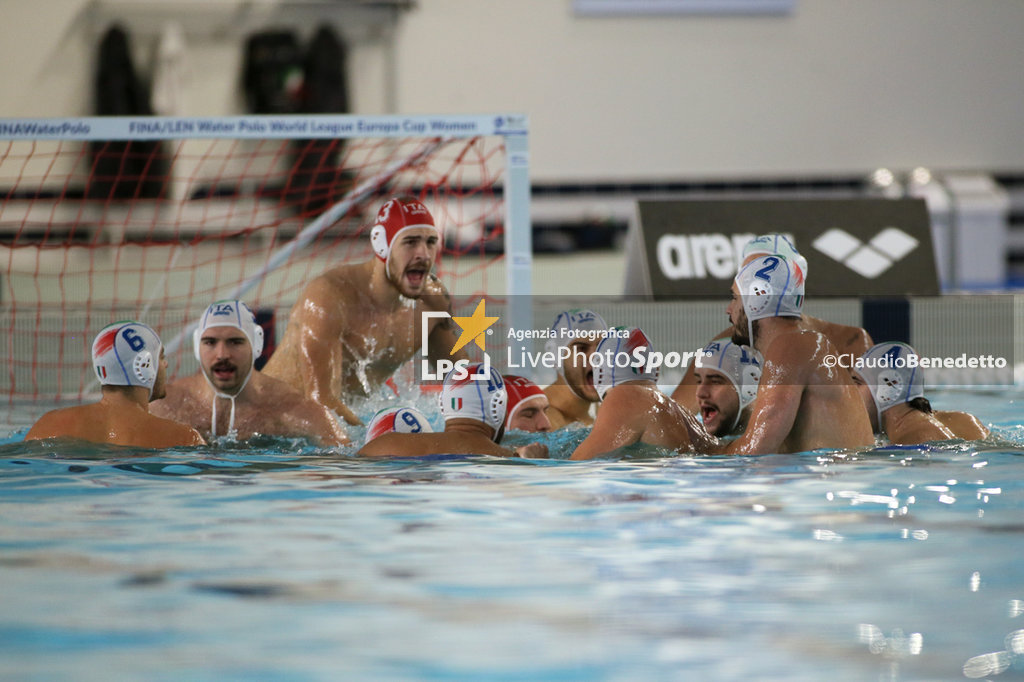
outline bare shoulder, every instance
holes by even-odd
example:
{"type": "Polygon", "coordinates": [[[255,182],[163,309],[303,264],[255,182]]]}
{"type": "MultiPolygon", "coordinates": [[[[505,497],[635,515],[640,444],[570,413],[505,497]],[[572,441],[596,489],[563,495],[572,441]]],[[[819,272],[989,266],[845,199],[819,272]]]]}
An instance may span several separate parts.
{"type": "Polygon", "coordinates": [[[618,385],[608,391],[598,410],[593,430],[603,433],[611,431],[621,434],[628,432],[642,434],[653,419],[658,419],[660,413],[665,410],[659,399],[660,392],[646,385],[618,385]]]}
{"type": "Polygon", "coordinates": [[[624,417],[639,413],[649,413],[658,403],[657,394],[646,386],[624,384],[617,386],[606,394],[605,399],[601,402],[597,417],[613,418],[620,419],[624,417]]]}
{"type": "Polygon", "coordinates": [[[340,265],[327,270],[308,282],[303,291],[301,299],[306,301],[328,303],[348,299],[354,289],[365,287],[369,280],[371,263],[355,263],[340,265]]]}
{"type": "Polygon", "coordinates": [[[150,423],[153,429],[154,447],[193,446],[204,445],[206,442],[196,429],[186,424],[151,414],[152,421],[150,423]]]}
{"type": "Polygon", "coordinates": [[[985,438],[990,434],[989,429],[974,415],[966,412],[958,411],[933,411],[934,417],[951,430],[956,437],[968,440],[977,440],[985,438]]]}
{"type": "Polygon", "coordinates": [[[498,445],[482,435],[478,438],[471,435],[446,432],[410,434],[393,432],[381,435],[363,446],[357,453],[359,456],[378,457],[408,457],[425,456],[438,454],[514,456],[514,452],[498,445]]]}
{"type": "Polygon", "coordinates": [[[308,283],[291,311],[291,322],[311,328],[321,328],[332,334],[336,332],[338,327],[343,324],[346,313],[357,301],[358,294],[365,286],[365,281],[358,281],[352,270],[355,266],[339,266],[315,278],[308,283]]]}
{"type": "Polygon", "coordinates": [[[794,386],[807,384],[809,378],[821,364],[817,358],[824,350],[830,353],[831,345],[823,334],[808,329],[790,331],[777,335],[763,351],[764,361],[761,386],[772,386],[787,385],[794,386]]]}
{"type": "Polygon", "coordinates": [[[956,437],[950,428],[944,424],[933,414],[928,414],[912,410],[897,426],[886,431],[888,436],[893,444],[912,445],[928,442],[948,440],[956,437]]]}
{"type": "Polygon", "coordinates": [[[839,352],[854,354],[855,358],[864,354],[874,343],[865,329],[859,327],[832,322],[809,316],[805,316],[805,321],[809,327],[825,335],[839,352]]]}
{"type": "Polygon", "coordinates": [[[829,344],[826,336],[814,329],[793,329],[776,335],[762,352],[766,362],[772,359],[786,361],[806,360],[814,356],[823,345],[827,347],[829,344]]]}
{"type": "Polygon", "coordinates": [[[193,402],[198,395],[202,387],[200,383],[202,379],[198,373],[190,376],[175,380],[167,385],[165,397],[150,403],[150,412],[159,416],[165,416],[180,409],[193,402]]]}
{"type": "Polygon", "coordinates": [[[390,432],[381,435],[362,446],[357,452],[357,456],[378,457],[405,457],[429,454],[436,445],[436,436],[444,434],[415,434],[390,432]]]}
{"type": "Polygon", "coordinates": [[[545,413],[549,420],[552,430],[558,430],[568,426],[570,422],[564,413],[558,408],[550,405],[545,411],[545,413]]]}
{"type": "Polygon", "coordinates": [[[83,406],[76,406],[53,410],[42,415],[29,430],[26,434],[25,440],[34,440],[55,437],[68,434],[69,430],[80,421],[79,415],[83,414],[83,406]]]}

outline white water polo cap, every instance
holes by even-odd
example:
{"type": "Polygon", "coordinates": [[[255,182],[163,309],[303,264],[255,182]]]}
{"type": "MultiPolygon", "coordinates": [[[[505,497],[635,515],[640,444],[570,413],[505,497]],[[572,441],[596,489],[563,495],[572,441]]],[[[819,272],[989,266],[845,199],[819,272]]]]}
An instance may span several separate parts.
{"type": "Polygon", "coordinates": [[[599,343],[591,358],[591,365],[593,372],[593,382],[600,400],[604,400],[606,393],[612,388],[627,381],[640,380],[649,380],[656,383],[659,376],[658,367],[647,370],[647,355],[653,351],[653,346],[643,331],[639,328],[616,327],[599,343]]]}
{"type": "Polygon", "coordinates": [[[386,433],[392,432],[401,433],[432,433],[433,429],[425,416],[415,408],[406,406],[395,406],[380,410],[372,417],[367,427],[365,443],[368,443],[374,439],[386,433]]]}
{"type": "Polygon", "coordinates": [[[875,401],[880,427],[882,414],[885,410],[924,395],[923,375],[917,366],[917,354],[911,346],[903,343],[890,342],[876,345],[866,351],[857,362],[855,368],[868,386],[875,401]]]}
{"type": "Polygon", "coordinates": [[[709,342],[703,349],[703,353],[698,354],[695,361],[696,367],[716,371],[729,380],[737,392],[739,400],[739,408],[731,428],[735,428],[739,421],[741,411],[751,404],[756,397],[763,366],[763,356],[750,346],[735,344],[725,339],[709,342]]]}
{"type": "Polygon", "coordinates": [[[545,341],[545,353],[557,358],[557,370],[561,374],[564,358],[558,355],[559,348],[568,346],[574,339],[585,338],[588,333],[599,332],[606,332],[610,327],[601,315],[589,309],[573,309],[559,312],[550,328],[549,338],[545,341]]]}
{"type": "Polygon", "coordinates": [[[784,256],[777,253],[766,256],[759,256],[743,267],[735,278],[744,310],[748,319],[748,331],[751,344],[753,344],[753,321],[773,317],[800,317],[804,298],[804,274],[784,256]]]}
{"type": "Polygon", "coordinates": [[[229,326],[239,329],[248,339],[252,348],[252,361],[253,365],[262,353],[264,342],[264,330],[256,321],[254,313],[245,303],[239,300],[226,299],[212,303],[202,315],[193,334],[193,346],[196,359],[200,360],[200,351],[203,332],[213,327],[229,326]]]}
{"type": "Polygon", "coordinates": [[[745,246],[742,255],[741,264],[753,255],[765,255],[780,254],[796,264],[800,269],[805,280],[808,272],[806,258],[801,255],[790,238],[780,233],[769,233],[752,238],[745,246]]]}
{"type": "Polygon", "coordinates": [[[100,384],[118,386],[139,386],[147,388],[151,397],[159,369],[162,342],[154,330],[147,325],[134,321],[119,321],[107,326],[95,337],[92,347],[93,366],[100,384]]]}
{"type": "Polygon", "coordinates": [[[493,441],[498,442],[502,436],[507,403],[507,392],[501,374],[492,367],[485,373],[486,367],[481,363],[474,363],[462,370],[457,367],[451,370],[444,379],[439,397],[440,409],[445,421],[458,418],[478,420],[494,430],[493,441]],[[475,376],[485,374],[487,378],[476,379],[475,376]]]}
{"type": "Polygon", "coordinates": [[[255,316],[249,307],[240,300],[226,299],[212,303],[202,315],[198,325],[193,334],[194,350],[196,359],[201,361],[200,352],[203,333],[212,327],[231,327],[239,329],[249,341],[251,346],[251,362],[249,370],[240,386],[235,392],[230,394],[219,391],[205,371],[202,372],[204,378],[213,390],[215,395],[211,402],[211,436],[217,436],[217,397],[228,399],[231,405],[227,435],[233,434],[236,414],[236,405],[235,398],[244,390],[252,376],[256,361],[262,352],[264,341],[264,332],[261,326],[256,323],[255,316]]]}
{"type": "Polygon", "coordinates": [[[440,238],[440,233],[429,210],[422,202],[410,197],[391,198],[379,209],[375,223],[370,232],[371,245],[377,258],[383,261],[388,268],[393,243],[403,231],[418,228],[428,228],[436,232],[440,238]]]}

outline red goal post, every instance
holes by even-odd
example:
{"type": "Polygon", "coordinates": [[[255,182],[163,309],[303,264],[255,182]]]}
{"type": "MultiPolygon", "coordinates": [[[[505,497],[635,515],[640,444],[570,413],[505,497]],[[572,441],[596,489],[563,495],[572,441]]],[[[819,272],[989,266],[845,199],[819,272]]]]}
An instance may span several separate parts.
{"type": "Polygon", "coordinates": [[[486,296],[502,305],[502,326],[530,327],[531,228],[529,223],[528,123],[523,115],[387,116],[315,115],[196,118],[156,117],[104,117],[61,119],[0,119],[0,323],[6,330],[7,371],[0,387],[10,401],[78,400],[95,389],[89,357],[92,336],[110,321],[134,317],[155,327],[166,343],[172,377],[196,368],[184,339],[194,318],[214,299],[234,297],[277,314],[279,327],[304,284],[332,264],[371,257],[366,229],[384,198],[402,193],[419,197],[430,207],[443,232],[446,246],[436,270],[458,303],[486,296]]]}

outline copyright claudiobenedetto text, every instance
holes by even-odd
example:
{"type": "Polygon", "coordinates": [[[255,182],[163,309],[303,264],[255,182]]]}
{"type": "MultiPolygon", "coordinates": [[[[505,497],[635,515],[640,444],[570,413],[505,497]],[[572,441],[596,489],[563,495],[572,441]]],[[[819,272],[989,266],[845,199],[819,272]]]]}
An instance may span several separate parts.
{"type": "Polygon", "coordinates": [[[910,354],[893,357],[886,355],[867,358],[848,353],[824,355],[823,365],[828,368],[840,367],[846,369],[880,368],[963,369],[1004,369],[1009,364],[1003,356],[981,355],[970,356],[965,353],[955,356],[939,357],[910,354]]]}

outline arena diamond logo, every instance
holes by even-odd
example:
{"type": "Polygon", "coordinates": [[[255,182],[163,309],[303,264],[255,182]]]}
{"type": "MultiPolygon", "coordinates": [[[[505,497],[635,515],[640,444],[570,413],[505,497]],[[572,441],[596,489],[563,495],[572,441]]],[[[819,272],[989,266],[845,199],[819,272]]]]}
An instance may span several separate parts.
{"type": "Polygon", "coordinates": [[[499,316],[487,316],[485,300],[481,298],[472,316],[454,316],[442,311],[425,311],[421,313],[421,367],[420,378],[424,381],[440,381],[453,369],[457,371],[455,379],[463,379],[468,376],[475,380],[489,380],[491,365],[490,355],[486,352],[485,336],[493,334],[492,326],[499,320],[499,316]],[[435,318],[450,318],[460,327],[461,333],[448,355],[452,355],[470,344],[475,344],[483,353],[483,361],[478,374],[470,375],[467,369],[471,360],[459,360],[455,361],[445,358],[438,359],[432,366],[428,356],[428,340],[429,320],[435,318]]]}
{"type": "Polygon", "coordinates": [[[868,279],[875,279],[916,249],[919,244],[918,239],[895,227],[886,227],[865,243],[853,235],[839,228],[831,228],[813,241],[814,248],[868,279]]]}

